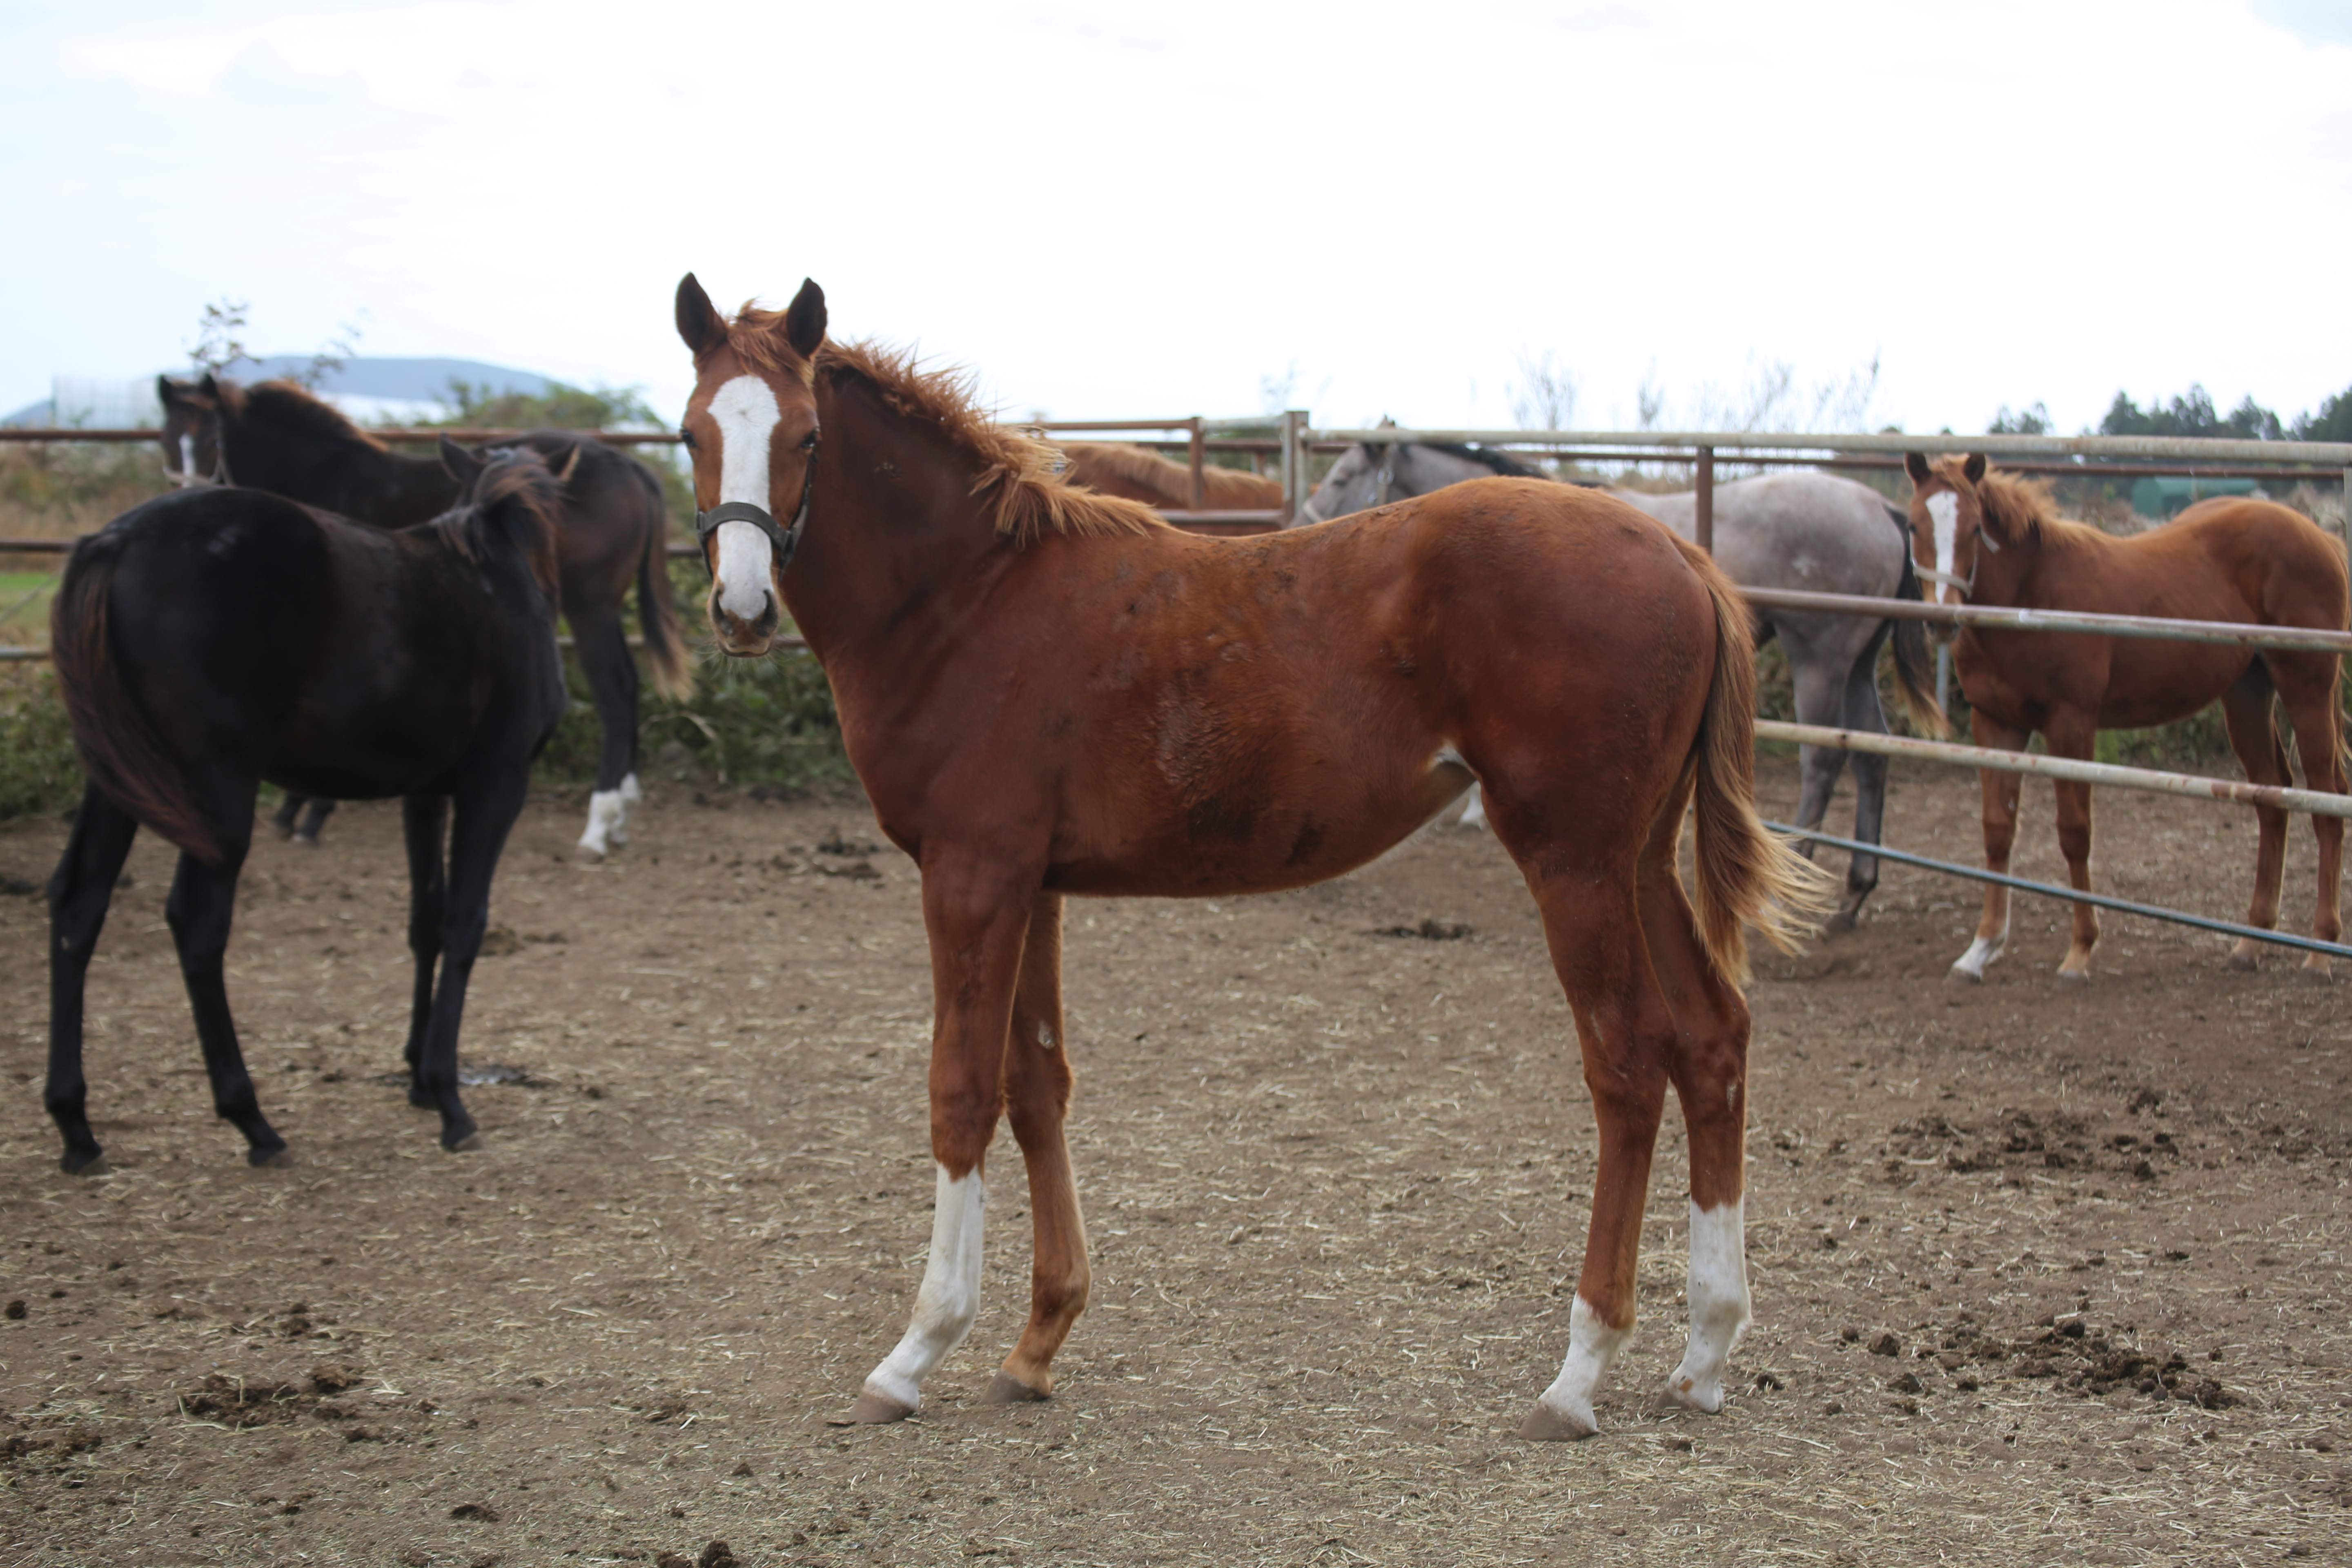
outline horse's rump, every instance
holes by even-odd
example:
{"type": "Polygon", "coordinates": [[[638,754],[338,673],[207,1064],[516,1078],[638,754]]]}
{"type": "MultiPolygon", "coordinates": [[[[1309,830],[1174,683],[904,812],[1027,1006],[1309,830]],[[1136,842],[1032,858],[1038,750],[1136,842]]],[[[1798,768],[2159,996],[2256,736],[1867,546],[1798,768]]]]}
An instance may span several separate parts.
{"type": "MultiPolygon", "coordinates": [[[[1164,508],[1181,509],[1191,506],[1191,468],[1138,446],[1121,443],[1069,443],[1059,447],[1068,463],[1064,481],[1164,508]]],[[[1279,482],[1250,472],[1208,464],[1202,468],[1203,503],[1210,510],[1265,509],[1281,505],[1282,493],[1279,482]]]]}

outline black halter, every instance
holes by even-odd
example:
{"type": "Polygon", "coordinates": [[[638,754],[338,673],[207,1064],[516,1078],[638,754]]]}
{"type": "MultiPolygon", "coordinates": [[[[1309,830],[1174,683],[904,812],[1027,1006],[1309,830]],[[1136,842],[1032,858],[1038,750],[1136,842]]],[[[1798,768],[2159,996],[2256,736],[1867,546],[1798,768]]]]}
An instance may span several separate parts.
{"type": "Polygon", "coordinates": [[[748,501],[729,501],[696,515],[695,534],[709,572],[709,540],[720,525],[730,521],[749,523],[768,537],[776,553],[775,571],[780,573],[791,563],[808,519],[818,448],[814,444],[809,447],[803,493],[797,513],[788,526],[781,528],[767,509],[748,501]]]}

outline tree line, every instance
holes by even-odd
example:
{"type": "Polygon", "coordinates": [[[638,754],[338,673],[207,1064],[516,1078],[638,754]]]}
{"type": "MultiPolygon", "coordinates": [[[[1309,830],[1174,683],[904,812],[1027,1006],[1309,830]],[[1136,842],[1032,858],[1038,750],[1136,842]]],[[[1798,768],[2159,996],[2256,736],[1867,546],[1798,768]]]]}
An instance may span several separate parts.
{"type": "MultiPolygon", "coordinates": [[[[2120,389],[2098,426],[2085,434],[2193,438],[2352,442],[2352,387],[2324,399],[2318,408],[2285,420],[2247,395],[2234,409],[2223,416],[2201,383],[2168,400],[2155,398],[2144,408],[2120,389]]],[[[1997,435],[2042,435],[2053,433],[2053,423],[2043,404],[2039,401],[2019,411],[2003,405],[1986,432],[1997,435]]]]}

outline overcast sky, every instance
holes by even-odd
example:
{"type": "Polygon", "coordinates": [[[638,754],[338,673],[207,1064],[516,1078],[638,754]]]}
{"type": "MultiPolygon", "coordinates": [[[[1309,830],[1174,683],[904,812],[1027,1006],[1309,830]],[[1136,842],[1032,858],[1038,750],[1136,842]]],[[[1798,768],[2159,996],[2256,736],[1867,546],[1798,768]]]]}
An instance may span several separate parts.
{"type": "Polygon", "coordinates": [[[180,363],[205,300],[249,299],[257,352],[308,352],[364,310],[364,353],[465,355],[582,382],[642,385],[669,417],[690,383],[669,310],[677,275],[694,268],[720,302],[787,300],[805,274],[826,288],[836,337],[877,335],[971,367],[1002,408],[1067,417],[1259,413],[1282,378],[1318,421],[1507,426],[1521,363],[1547,352],[1576,377],[1581,426],[1629,426],[1645,377],[1666,391],[1671,418],[1784,361],[1808,384],[1882,366],[1869,423],[1979,430],[1999,405],[2044,400],[2063,429],[2095,423],[2119,386],[2146,401],[2201,381],[2225,407],[2249,393],[2289,416],[2352,383],[2352,6],[2339,0],[1702,4],[986,5],[251,4],[5,1],[0,31],[0,409],[46,396],[52,374],[133,376],[180,363]]]}

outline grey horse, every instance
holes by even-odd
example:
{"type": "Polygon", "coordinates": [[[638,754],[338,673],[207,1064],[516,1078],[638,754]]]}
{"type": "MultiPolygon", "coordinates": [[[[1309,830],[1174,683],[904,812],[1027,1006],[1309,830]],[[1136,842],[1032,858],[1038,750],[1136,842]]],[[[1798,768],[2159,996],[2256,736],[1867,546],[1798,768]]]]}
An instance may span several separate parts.
{"type": "MultiPolygon", "coordinates": [[[[1715,489],[1715,552],[1721,566],[1742,587],[1798,589],[1884,597],[1919,598],[1906,514],[1866,486],[1820,472],[1798,470],[1729,482],[1715,489]]],[[[1757,612],[1759,643],[1777,637],[1790,666],[1797,717],[1801,722],[1883,733],[1887,728],[1874,678],[1878,654],[1891,636],[1904,704],[1922,728],[1942,733],[1945,719],[1934,700],[1924,632],[1919,623],[1764,608],[1757,612]]],[[[1549,478],[1500,451],[1450,444],[1396,443],[1350,447],[1318,486],[1297,521],[1313,523],[1474,479],[1502,476],[1549,478]]],[[[1822,823],[1846,752],[1811,746],[1800,748],[1801,784],[1796,825],[1811,829],[1822,823]]],[[[1855,753],[1857,841],[1881,843],[1887,764],[1884,757],[1855,753]]],[[[1611,492],[1689,539],[1694,533],[1696,498],[1692,492],[1658,495],[1612,488],[1611,492]]],[[[1832,928],[1850,929],[1877,879],[1877,858],[1856,854],[1832,928]]],[[[1483,806],[1475,788],[1459,826],[1484,826],[1483,806]]]]}

